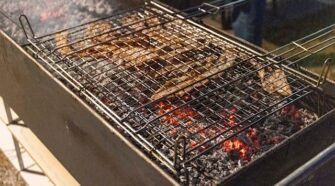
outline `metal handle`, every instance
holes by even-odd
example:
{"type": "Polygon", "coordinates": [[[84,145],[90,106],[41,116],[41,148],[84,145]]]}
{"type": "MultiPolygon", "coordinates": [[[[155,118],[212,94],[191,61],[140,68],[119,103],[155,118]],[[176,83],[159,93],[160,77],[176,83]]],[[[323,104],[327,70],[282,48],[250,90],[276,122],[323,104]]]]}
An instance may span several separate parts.
{"type": "Polygon", "coordinates": [[[315,54],[324,50],[325,49],[335,45],[335,24],[334,24],[327,27],[295,41],[283,46],[263,55],[267,59],[278,64],[282,64],[284,63],[288,66],[292,66],[297,64],[301,61],[315,54]]]}
{"type": "MultiPolygon", "coordinates": [[[[334,143],[328,147],[296,170],[276,184],[275,186],[294,185],[309,185],[314,182],[309,182],[312,180],[316,180],[322,178],[321,174],[317,174],[322,170],[327,170],[327,163],[334,161],[335,157],[335,143],[334,143]]],[[[329,171],[331,170],[329,167],[329,171]]]]}
{"type": "Polygon", "coordinates": [[[189,18],[200,18],[207,15],[212,14],[217,14],[220,10],[227,9],[231,10],[232,9],[236,7],[246,3],[250,1],[248,0],[239,0],[232,2],[225,2],[228,0],[215,0],[215,1],[203,3],[200,5],[193,7],[188,8],[177,12],[175,12],[179,14],[181,13],[188,14],[184,17],[189,18]]]}
{"type": "Polygon", "coordinates": [[[326,59],[323,65],[322,70],[320,74],[319,79],[316,85],[317,87],[323,84],[324,84],[327,79],[329,72],[332,61],[331,57],[330,59],[329,57],[327,60],[326,59]]]}
{"type": "Polygon", "coordinates": [[[19,20],[20,24],[27,39],[29,39],[29,38],[26,28],[24,24],[24,22],[26,23],[32,36],[32,38],[35,38],[35,34],[28,19],[26,15],[22,14],[21,16],[20,14],[19,20]]]}
{"type": "Polygon", "coordinates": [[[216,14],[220,11],[220,7],[218,6],[213,5],[208,3],[204,3],[197,9],[200,11],[205,13],[216,14]],[[205,7],[210,7],[212,10],[209,11],[205,10],[205,7]]]}

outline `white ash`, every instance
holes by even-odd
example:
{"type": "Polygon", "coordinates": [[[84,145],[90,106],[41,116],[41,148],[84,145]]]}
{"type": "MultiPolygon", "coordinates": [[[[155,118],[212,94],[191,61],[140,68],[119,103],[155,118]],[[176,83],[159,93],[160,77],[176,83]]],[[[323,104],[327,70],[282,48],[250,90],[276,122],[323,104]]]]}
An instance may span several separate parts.
{"type": "Polygon", "coordinates": [[[213,180],[221,180],[229,175],[234,173],[249,163],[258,158],[265,152],[270,150],[278,143],[285,139],[299,130],[307,126],[313,122],[318,119],[317,115],[305,109],[300,108],[297,112],[301,114],[302,119],[305,123],[302,125],[295,123],[291,121],[287,121],[285,117],[279,112],[276,113],[267,118],[264,122],[259,123],[255,128],[260,132],[258,135],[261,139],[261,149],[258,151],[256,151],[250,155],[250,160],[246,160],[240,159],[233,160],[227,152],[225,152],[223,148],[218,148],[210,153],[203,155],[197,160],[197,164],[198,168],[190,167],[189,178],[191,180],[190,185],[214,185],[213,180]],[[283,138],[276,143],[269,143],[268,140],[274,136],[279,136],[283,138]],[[203,171],[204,176],[199,176],[199,169],[203,171]],[[298,128],[294,128],[295,125],[298,125],[298,128]],[[283,128],[288,128],[284,131],[283,128]]]}

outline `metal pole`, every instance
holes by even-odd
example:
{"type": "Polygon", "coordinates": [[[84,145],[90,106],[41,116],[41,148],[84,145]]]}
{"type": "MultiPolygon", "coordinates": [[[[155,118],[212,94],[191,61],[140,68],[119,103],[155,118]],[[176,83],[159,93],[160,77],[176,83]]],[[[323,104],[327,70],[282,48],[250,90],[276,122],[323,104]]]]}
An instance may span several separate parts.
{"type": "Polygon", "coordinates": [[[24,170],[25,169],[23,160],[21,151],[19,143],[15,137],[13,136],[12,136],[15,148],[15,149],[17,156],[20,169],[20,171],[24,170]]]}
{"type": "Polygon", "coordinates": [[[335,143],[333,143],[333,144],[323,151],[299,168],[295,170],[295,171],[285,178],[276,184],[276,186],[291,185],[296,185],[300,184],[309,177],[311,176],[315,173],[321,168],[325,165],[331,160],[335,159],[335,143]]]}

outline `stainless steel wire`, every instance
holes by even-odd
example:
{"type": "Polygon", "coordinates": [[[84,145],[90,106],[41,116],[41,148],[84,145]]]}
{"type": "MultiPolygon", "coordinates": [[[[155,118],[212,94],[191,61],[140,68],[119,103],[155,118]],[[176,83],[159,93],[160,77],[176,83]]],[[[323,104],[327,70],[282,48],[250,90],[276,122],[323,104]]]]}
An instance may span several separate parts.
{"type": "Polygon", "coordinates": [[[204,154],[212,152],[221,144],[251,127],[258,124],[261,120],[278,111],[289,104],[299,100],[313,91],[313,86],[296,75],[286,71],[283,65],[292,65],[321,50],[334,44],[333,27],[306,38],[302,39],[264,55],[260,55],[246,50],[235,43],[220,38],[182,18],[153,6],[148,5],[93,22],[42,37],[31,39],[35,54],[79,91],[89,97],[104,113],[113,118],[115,122],[131,135],[133,139],[166,165],[171,171],[175,171],[176,164],[188,164],[204,154]],[[269,74],[280,71],[285,74],[264,83],[260,75],[261,70],[269,74]],[[264,87],[286,81],[292,91],[281,94],[287,85],[282,83],[270,92],[266,91],[264,87]],[[235,125],[228,127],[223,123],[229,122],[227,115],[231,114],[230,108],[234,108],[235,125]],[[159,104],[168,105],[169,109],[160,112],[159,104]],[[159,98],[154,96],[164,91],[168,92],[159,98]],[[177,113],[189,112],[181,119],[177,113]],[[180,139],[184,139],[184,145],[179,146],[180,139]],[[167,117],[176,122],[166,122],[167,117]],[[198,150],[206,145],[206,149],[198,150]],[[191,141],[196,145],[190,146],[191,141]],[[207,135],[204,131],[212,133],[207,135]],[[256,61],[256,65],[251,61],[256,61]]]}

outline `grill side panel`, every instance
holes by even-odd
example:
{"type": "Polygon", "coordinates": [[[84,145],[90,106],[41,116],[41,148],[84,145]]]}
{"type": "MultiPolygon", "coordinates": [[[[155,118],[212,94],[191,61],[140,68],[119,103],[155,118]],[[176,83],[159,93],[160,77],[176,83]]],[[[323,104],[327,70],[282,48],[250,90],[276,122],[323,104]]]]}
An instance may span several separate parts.
{"type": "Polygon", "coordinates": [[[275,184],[293,171],[298,167],[302,165],[316,155],[321,151],[333,143],[335,139],[334,135],[335,129],[333,122],[335,119],[335,110],[332,110],[322,117],[309,127],[295,135],[288,141],[278,146],[274,150],[247,167],[243,170],[226,180],[222,181],[219,185],[273,185],[275,184]]]}
{"type": "Polygon", "coordinates": [[[106,121],[96,114],[76,96],[69,91],[47,72],[34,60],[8,37],[2,31],[0,34],[0,49],[1,53],[0,58],[0,85],[0,94],[4,99],[13,109],[29,126],[33,131],[55,156],[82,185],[103,185],[112,183],[118,185],[167,185],[176,184],[173,179],[167,175],[147,158],[139,151],[117,131],[108,125],[106,121]]]}
{"type": "MultiPolygon", "coordinates": [[[[274,134],[272,130],[263,130],[268,122],[272,124],[278,121],[265,121],[266,117],[285,111],[286,107],[312,92],[311,85],[276,65],[237,43],[216,35],[198,25],[154,7],[146,6],[129,12],[125,12],[91,23],[30,41],[33,47],[32,52],[57,73],[82,94],[89,94],[86,99],[94,97],[95,101],[87,100],[97,107],[105,107],[97,110],[111,119],[116,118],[118,127],[125,128],[129,136],[133,137],[146,150],[153,155],[174,173],[182,172],[179,165],[184,164],[191,167],[193,177],[198,177],[197,167],[200,172],[205,165],[195,160],[207,162],[211,155],[220,157],[224,161],[224,156],[235,159],[229,152],[223,152],[221,147],[236,137],[243,138],[246,143],[253,141],[250,136],[257,136],[258,131],[265,132],[262,139],[264,146],[273,145],[271,141],[288,137],[292,134],[274,134]],[[179,145],[182,139],[185,145],[179,145]],[[263,126],[256,127],[264,122],[263,126]]],[[[215,175],[220,172],[208,170],[213,166],[209,165],[206,173],[215,172],[207,177],[215,179],[228,174],[222,170],[223,175],[215,175]]],[[[260,150],[257,138],[254,152],[264,152],[268,147],[260,150]]],[[[287,118],[297,125],[296,118],[292,115],[287,118]]],[[[242,166],[244,162],[235,160],[234,166],[242,166]]],[[[287,126],[289,133],[296,129],[287,126]]],[[[179,179],[184,180],[182,175],[179,179]]]]}

